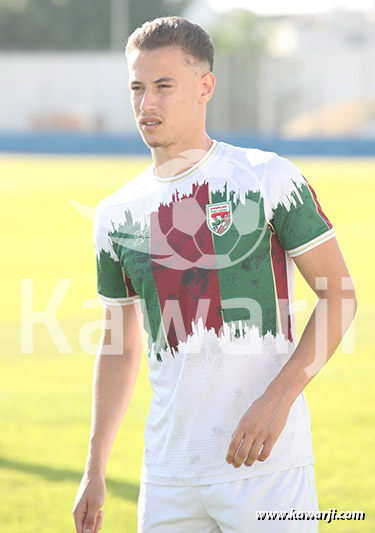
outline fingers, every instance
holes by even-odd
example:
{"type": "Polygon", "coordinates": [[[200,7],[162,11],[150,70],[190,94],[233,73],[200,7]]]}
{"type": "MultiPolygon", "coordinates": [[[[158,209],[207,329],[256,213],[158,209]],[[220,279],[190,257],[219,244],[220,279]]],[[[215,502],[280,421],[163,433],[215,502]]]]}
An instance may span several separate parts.
{"type": "Polygon", "coordinates": [[[231,465],[233,462],[239,447],[244,437],[245,436],[243,431],[242,431],[238,428],[232,435],[232,439],[229,446],[226,458],[226,462],[231,465]]]}
{"type": "Polygon", "coordinates": [[[103,521],[103,514],[104,514],[102,510],[101,509],[98,513],[94,533],[98,533],[101,530],[103,521]]]}
{"type": "Polygon", "coordinates": [[[247,457],[244,463],[246,466],[250,466],[258,459],[259,453],[262,448],[264,444],[264,440],[262,437],[261,439],[257,439],[253,442],[251,447],[249,450],[247,457]]]}
{"type": "Polygon", "coordinates": [[[103,512],[99,508],[91,506],[88,511],[84,524],[83,528],[82,533],[97,533],[99,525],[101,528],[101,524],[103,519],[103,512]]]}
{"type": "Polygon", "coordinates": [[[242,465],[250,466],[257,460],[264,462],[270,454],[276,440],[264,434],[258,435],[257,437],[252,433],[247,434],[242,431],[236,431],[233,434],[231,442],[229,446],[226,458],[227,463],[232,465],[233,467],[238,468],[242,465]]]}
{"type": "Polygon", "coordinates": [[[258,461],[262,461],[261,462],[265,461],[270,454],[272,450],[275,440],[270,440],[265,443],[261,452],[259,456],[258,457],[258,461]]]}
{"type": "Polygon", "coordinates": [[[83,524],[86,516],[87,510],[87,502],[84,502],[84,503],[75,507],[72,512],[74,520],[76,531],[77,533],[81,533],[83,530],[83,524]]]}
{"type": "Polygon", "coordinates": [[[73,511],[73,515],[75,524],[76,532],[79,533],[98,533],[102,527],[103,519],[103,514],[104,514],[102,510],[97,511],[91,508],[88,514],[87,509],[87,505],[84,507],[78,507],[73,511]]]}
{"type": "Polygon", "coordinates": [[[232,463],[233,467],[238,468],[241,466],[246,459],[248,455],[250,449],[252,446],[253,438],[250,434],[250,436],[245,437],[241,443],[232,463]]]}

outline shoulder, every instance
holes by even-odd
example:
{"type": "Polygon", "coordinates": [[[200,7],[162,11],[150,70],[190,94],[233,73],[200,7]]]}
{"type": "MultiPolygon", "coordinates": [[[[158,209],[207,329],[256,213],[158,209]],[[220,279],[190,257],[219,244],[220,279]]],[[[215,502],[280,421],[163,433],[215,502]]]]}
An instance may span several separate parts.
{"type": "Polygon", "coordinates": [[[242,192],[250,189],[260,191],[264,201],[264,206],[267,218],[271,218],[274,209],[281,204],[289,208],[291,204],[295,204],[296,200],[300,200],[300,191],[308,185],[299,168],[288,159],[281,156],[275,152],[266,151],[255,148],[244,148],[235,146],[225,143],[221,143],[222,147],[219,155],[229,158],[235,164],[236,168],[235,174],[236,178],[236,183],[242,192]]]}
{"type": "Polygon", "coordinates": [[[265,178],[276,183],[280,183],[292,181],[296,183],[303,183],[304,179],[300,170],[297,166],[288,159],[281,156],[273,152],[272,157],[268,158],[267,164],[265,170],[265,178]]]}
{"type": "Polygon", "coordinates": [[[282,204],[288,211],[292,205],[296,205],[296,202],[303,203],[301,196],[302,189],[307,188],[307,183],[299,168],[289,160],[274,153],[274,156],[268,161],[263,180],[264,186],[264,191],[266,199],[266,206],[268,209],[268,215],[271,216],[271,212],[278,206],[282,204]]]}
{"type": "Polygon", "coordinates": [[[94,225],[99,225],[108,229],[113,229],[113,226],[122,222],[126,210],[130,210],[131,207],[144,193],[145,182],[149,176],[150,168],[149,167],[135,178],[125,184],[119,189],[101,200],[97,205],[95,211],[95,218],[94,225]]]}
{"type": "Polygon", "coordinates": [[[119,189],[113,193],[109,195],[100,201],[97,206],[97,210],[101,212],[107,210],[114,208],[119,205],[128,204],[135,200],[138,196],[143,190],[145,182],[149,177],[151,167],[148,167],[136,177],[126,183],[119,189]]]}
{"type": "Polygon", "coordinates": [[[293,179],[297,181],[304,180],[297,166],[287,159],[279,155],[275,152],[267,151],[256,148],[242,147],[237,146],[224,142],[220,142],[220,156],[224,158],[226,157],[254,173],[260,178],[267,180],[281,181],[293,179]]]}
{"type": "Polygon", "coordinates": [[[248,167],[252,167],[264,170],[269,160],[276,156],[279,157],[273,152],[268,152],[255,148],[244,147],[236,146],[222,141],[218,144],[220,145],[219,155],[222,157],[227,157],[232,160],[243,164],[248,167]]]}

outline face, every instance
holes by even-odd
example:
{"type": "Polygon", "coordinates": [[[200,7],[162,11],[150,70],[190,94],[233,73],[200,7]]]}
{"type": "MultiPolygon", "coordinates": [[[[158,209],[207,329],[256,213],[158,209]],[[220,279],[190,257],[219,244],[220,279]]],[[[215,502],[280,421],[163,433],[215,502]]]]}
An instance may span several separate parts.
{"type": "Polygon", "coordinates": [[[208,67],[193,60],[188,62],[186,56],[180,48],[161,48],[154,50],[133,50],[128,57],[129,77],[132,105],[136,119],[138,128],[144,141],[150,148],[167,147],[174,144],[183,144],[189,137],[193,137],[198,128],[204,127],[205,105],[213,93],[213,74],[208,72],[208,67]]]}

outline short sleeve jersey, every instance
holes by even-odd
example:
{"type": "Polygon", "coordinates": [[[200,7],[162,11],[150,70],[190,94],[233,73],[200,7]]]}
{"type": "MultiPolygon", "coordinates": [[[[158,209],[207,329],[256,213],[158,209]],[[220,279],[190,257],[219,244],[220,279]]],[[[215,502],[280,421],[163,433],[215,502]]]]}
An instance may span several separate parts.
{"type": "MultiPolygon", "coordinates": [[[[145,444],[141,477],[143,481],[171,485],[197,485],[245,478],[313,463],[309,414],[303,393],[294,402],[286,425],[267,460],[235,469],[225,462],[226,452],[233,432],[243,414],[264,391],[291,355],[295,347],[296,337],[293,313],[294,258],[334,237],[332,225],[323,212],[313,190],[296,166],[274,153],[237,147],[215,140],[208,152],[190,169],[170,178],[157,178],[151,166],[121,189],[101,202],[96,211],[94,233],[97,263],[98,295],[106,305],[133,305],[140,300],[148,342],[149,377],[153,393],[145,430],[145,444]]],[[[176,165],[184,165],[183,153],[176,165]]]]}

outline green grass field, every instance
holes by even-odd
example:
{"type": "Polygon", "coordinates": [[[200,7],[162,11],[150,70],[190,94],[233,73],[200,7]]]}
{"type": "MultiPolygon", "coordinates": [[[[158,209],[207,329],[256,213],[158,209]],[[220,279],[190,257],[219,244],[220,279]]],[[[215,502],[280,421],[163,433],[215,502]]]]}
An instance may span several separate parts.
{"type": "MultiPolygon", "coordinates": [[[[2,255],[0,269],[1,296],[0,416],[1,424],[0,451],[0,533],[65,533],[74,531],[71,510],[85,462],[89,432],[92,374],[94,355],[85,353],[80,344],[79,333],[84,323],[101,320],[102,308],[85,309],[82,302],[96,297],[94,255],[92,241],[92,223],[73,208],[70,199],[92,207],[147,165],[149,160],[132,158],[87,158],[11,156],[0,156],[0,170],[2,193],[1,226],[2,255]],[[21,278],[33,279],[34,286],[34,311],[43,311],[60,277],[73,280],[55,316],[71,348],[71,353],[59,353],[44,324],[37,324],[34,329],[34,354],[21,354],[21,278]]],[[[291,158],[302,170],[316,190],[321,203],[335,226],[342,249],[356,284],[359,304],[355,328],[355,354],[345,354],[339,349],[333,358],[306,390],[311,410],[316,460],[316,477],[321,510],[360,510],[366,513],[365,522],[341,521],[321,525],[320,532],[375,532],[374,399],[373,321],[375,314],[375,289],[373,281],[374,241],[372,229],[375,191],[375,159],[297,159],[291,158]]],[[[107,494],[103,531],[107,533],[132,533],[136,531],[136,510],[143,441],[143,427],[151,395],[147,381],[147,363],[145,355],[141,373],[131,405],[115,444],[107,471],[107,494]]],[[[308,309],[298,315],[299,332],[305,323],[314,304],[313,294],[298,277],[296,298],[308,297],[308,309]]],[[[93,342],[100,340],[98,331],[93,334],[93,342]]]]}

